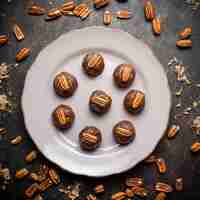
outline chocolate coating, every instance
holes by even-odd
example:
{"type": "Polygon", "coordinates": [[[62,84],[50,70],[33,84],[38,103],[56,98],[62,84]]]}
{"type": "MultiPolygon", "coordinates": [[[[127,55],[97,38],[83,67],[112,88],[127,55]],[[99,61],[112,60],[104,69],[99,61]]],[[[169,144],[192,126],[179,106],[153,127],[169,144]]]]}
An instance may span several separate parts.
{"type": "Polygon", "coordinates": [[[145,105],[145,95],[142,91],[136,90],[131,90],[131,92],[130,90],[126,96],[125,95],[124,102],[124,106],[127,111],[133,114],[136,114],[142,111],[145,105]]]}
{"type": "Polygon", "coordinates": [[[58,95],[62,97],[68,97],[73,95],[78,86],[78,83],[75,77],[69,73],[67,72],[62,72],[57,75],[56,76],[54,80],[54,83],[53,83],[55,91],[57,94],[58,95]]]}
{"type": "Polygon", "coordinates": [[[92,53],[88,53],[84,58],[82,64],[82,66],[86,74],[92,77],[95,77],[99,75],[103,72],[105,64],[104,65],[104,60],[102,56],[100,54],[93,52],[92,53]]]}
{"type": "Polygon", "coordinates": [[[102,138],[100,130],[98,128],[91,126],[90,127],[86,127],[81,131],[79,135],[79,139],[80,145],[83,150],[91,151],[96,149],[101,144],[102,138]]]}
{"type": "Polygon", "coordinates": [[[110,109],[112,102],[112,98],[107,94],[103,91],[99,90],[95,90],[91,95],[89,101],[89,106],[91,111],[96,113],[98,114],[102,114],[106,113],[110,109]]]}
{"type": "Polygon", "coordinates": [[[133,65],[129,64],[120,64],[119,67],[118,65],[114,71],[113,76],[115,82],[118,87],[122,88],[126,88],[130,86],[133,82],[135,78],[135,75],[136,73],[134,68],[133,65]]]}
{"type": "Polygon", "coordinates": [[[60,104],[62,105],[57,106],[53,112],[52,115],[52,119],[54,124],[56,128],[61,129],[69,129],[72,125],[75,119],[75,114],[71,107],[66,105],[60,104]]]}
{"type": "Polygon", "coordinates": [[[121,121],[115,125],[113,129],[113,133],[115,140],[118,144],[124,145],[128,144],[134,140],[136,133],[135,128],[131,122],[129,121],[124,120],[122,121],[121,121]]]}

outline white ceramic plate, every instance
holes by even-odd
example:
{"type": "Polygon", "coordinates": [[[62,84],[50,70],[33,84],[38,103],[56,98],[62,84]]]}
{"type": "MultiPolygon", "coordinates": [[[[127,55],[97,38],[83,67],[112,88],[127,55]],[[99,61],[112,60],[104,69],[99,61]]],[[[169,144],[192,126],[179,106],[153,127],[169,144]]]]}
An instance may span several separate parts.
{"type": "Polygon", "coordinates": [[[72,31],[61,36],[42,50],[28,72],[25,83],[22,100],[22,107],[24,115],[25,124],[30,135],[41,152],[50,160],[58,165],[62,168],[76,174],[99,177],[119,173],[129,169],[133,167],[152,152],[162,136],[166,128],[169,116],[171,101],[167,78],[161,65],[147,45],[122,30],[99,27],[91,27],[72,31]],[[78,89],[73,97],[66,99],[62,99],[55,95],[53,88],[53,80],[56,74],[62,71],[67,71],[75,75],[78,81],[79,85],[78,89]],[[64,133],[56,130],[52,124],[51,118],[51,114],[54,108],[61,103],[67,104],[73,107],[76,115],[76,119],[72,128],[64,133]],[[99,149],[92,153],[88,153],[83,151],[79,148],[78,137],[80,130],[87,126],[93,125],[99,128],[102,132],[103,141],[99,149]],[[93,80],[89,78],[82,72],[81,63],[84,55],[91,51],[97,51],[101,53],[105,59],[106,66],[103,74],[93,80]],[[105,115],[98,117],[91,113],[88,108],[88,100],[91,92],[96,89],[101,89],[106,91],[112,96],[113,102],[111,110],[105,115]],[[113,71],[117,65],[128,62],[135,64],[136,72],[136,79],[133,85],[128,89],[121,90],[115,87],[112,80],[112,75],[113,71]],[[135,139],[131,144],[122,147],[117,145],[114,141],[112,134],[112,127],[118,122],[125,119],[132,121],[136,128],[137,134],[135,139]],[[132,88],[143,90],[146,95],[146,105],[144,110],[139,116],[132,116],[125,111],[122,104],[124,96],[132,88]]]}

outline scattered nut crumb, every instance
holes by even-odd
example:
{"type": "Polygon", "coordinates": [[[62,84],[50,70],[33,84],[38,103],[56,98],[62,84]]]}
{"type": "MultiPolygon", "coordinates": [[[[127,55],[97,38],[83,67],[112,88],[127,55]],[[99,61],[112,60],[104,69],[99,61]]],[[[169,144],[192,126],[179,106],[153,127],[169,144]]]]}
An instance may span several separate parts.
{"type": "Polygon", "coordinates": [[[97,200],[97,199],[94,195],[90,194],[86,196],[86,200],[97,200]]]}
{"type": "Polygon", "coordinates": [[[126,196],[131,198],[134,197],[135,194],[134,193],[131,189],[128,188],[124,191],[126,192],[126,196]]]}
{"type": "Polygon", "coordinates": [[[194,132],[199,135],[200,133],[200,116],[197,116],[192,122],[191,129],[192,127],[193,132],[194,132]]]}
{"type": "Polygon", "coordinates": [[[166,162],[163,158],[157,158],[156,161],[156,163],[159,173],[163,174],[164,173],[167,171],[167,167],[166,162]]]}
{"type": "Polygon", "coordinates": [[[176,108],[180,108],[181,107],[181,103],[177,103],[179,104],[176,104],[176,108]]]}
{"type": "Polygon", "coordinates": [[[1,94],[0,97],[0,111],[8,111],[6,112],[11,111],[11,104],[6,95],[5,94],[1,94]]]}
{"type": "Polygon", "coordinates": [[[22,141],[22,136],[18,136],[14,138],[13,138],[10,143],[14,145],[20,144],[22,141]]]}
{"type": "Polygon", "coordinates": [[[168,66],[173,68],[174,72],[176,73],[176,77],[178,81],[183,82],[184,82],[188,85],[192,84],[191,83],[191,82],[188,78],[186,74],[185,66],[183,65],[182,61],[179,60],[175,57],[174,57],[168,62],[168,66]]]}
{"type": "Polygon", "coordinates": [[[70,200],[74,200],[78,198],[79,197],[80,189],[80,184],[76,184],[75,186],[66,186],[62,185],[58,190],[63,193],[66,194],[67,198],[70,200]]]}
{"type": "Polygon", "coordinates": [[[114,194],[113,194],[111,198],[113,200],[120,200],[125,199],[126,195],[126,193],[124,192],[118,192],[114,194]]]}
{"type": "Polygon", "coordinates": [[[155,163],[157,158],[156,157],[155,155],[151,155],[147,157],[144,161],[146,163],[155,163]]]}
{"type": "Polygon", "coordinates": [[[195,142],[191,145],[190,150],[195,153],[200,151],[200,142],[195,142]]]}
{"type": "Polygon", "coordinates": [[[105,190],[104,189],[104,185],[102,184],[95,186],[94,190],[96,194],[99,194],[104,192],[105,190]]]}
{"type": "Polygon", "coordinates": [[[197,108],[199,104],[199,101],[193,101],[192,104],[193,108],[197,108]]]}
{"type": "Polygon", "coordinates": [[[29,173],[28,169],[24,168],[21,169],[17,171],[16,171],[15,175],[16,179],[21,179],[28,175],[29,173]]]}
{"type": "Polygon", "coordinates": [[[33,200],[44,200],[42,196],[39,194],[35,196],[33,200]]]}
{"type": "Polygon", "coordinates": [[[5,63],[1,63],[0,66],[0,83],[4,80],[9,78],[9,74],[8,69],[9,65],[8,67],[7,63],[3,62],[5,63]]]}
{"type": "Polygon", "coordinates": [[[200,88],[200,83],[194,85],[199,88],[200,88]]]}
{"type": "Polygon", "coordinates": [[[0,190],[6,190],[7,186],[11,181],[11,176],[10,169],[8,168],[2,168],[1,164],[0,166],[0,177],[1,179],[0,190]]]}
{"type": "Polygon", "coordinates": [[[168,130],[167,133],[168,138],[170,139],[175,137],[180,130],[180,126],[178,125],[173,124],[168,130]]]}
{"type": "Polygon", "coordinates": [[[175,187],[177,191],[182,191],[183,189],[183,178],[181,177],[177,178],[176,179],[175,187]]]}
{"type": "Polygon", "coordinates": [[[39,185],[36,183],[34,183],[28,187],[25,191],[25,195],[29,198],[30,198],[34,197],[32,196],[35,195],[36,191],[37,193],[39,189],[39,185]]]}
{"type": "Polygon", "coordinates": [[[25,160],[25,161],[29,163],[36,159],[37,157],[37,151],[34,150],[30,152],[26,155],[25,160]]]}
{"type": "Polygon", "coordinates": [[[181,96],[183,91],[183,87],[182,87],[177,91],[175,93],[176,96],[181,96]]]}
{"type": "Polygon", "coordinates": [[[0,135],[3,135],[7,133],[7,132],[6,128],[0,128],[0,135]]]}
{"type": "Polygon", "coordinates": [[[49,176],[51,180],[52,180],[55,185],[56,183],[56,185],[60,183],[60,177],[58,173],[57,173],[55,169],[50,169],[49,172],[49,176]]]}
{"type": "Polygon", "coordinates": [[[39,184],[39,190],[41,191],[45,191],[46,190],[53,185],[53,183],[51,179],[49,178],[46,179],[39,184]]]}

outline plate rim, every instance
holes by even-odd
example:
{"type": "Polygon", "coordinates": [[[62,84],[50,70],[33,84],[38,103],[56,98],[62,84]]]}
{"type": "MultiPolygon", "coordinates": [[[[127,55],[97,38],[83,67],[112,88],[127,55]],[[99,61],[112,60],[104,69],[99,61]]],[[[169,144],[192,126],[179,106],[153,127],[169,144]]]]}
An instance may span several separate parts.
{"type": "MultiPolygon", "coordinates": [[[[142,161],[152,153],[155,149],[165,133],[165,131],[167,128],[169,122],[171,109],[172,105],[172,98],[168,79],[163,66],[162,69],[162,70],[165,75],[165,80],[167,88],[169,92],[169,107],[167,115],[168,117],[166,125],[163,131],[163,133],[159,140],[156,143],[156,144],[152,150],[148,155],[144,156],[135,164],[129,165],[126,169],[122,168],[121,169],[117,169],[117,171],[114,170],[110,173],[98,174],[92,173],[94,174],[88,174],[88,172],[79,172],[70,168],[65,167],[59,163],[54,160],[48,152],[41,148],[39,144],[38,144],[36,140],[30,132],[30,127],[28,127],[27,122],[24,105],[25,105],[25,95],[24,95],[26,87],[28,81],[27,76],[31,73],[32,65],[37,62],[37,61],[40,56],[48,47],[49,46],[56,42],[56,40],[57,40],[69,34],[74,34],[75,32],[90,31],[94,29],[95,30],[108,31],[116,30],[122,33],[127,35],[129,37],[134,37],[129,33],[121,29],[115,28],[107,28],[100,26],[90,26],[85,28],[75,29],[61,35],[50,43],[41,49],[41,50],[38,54],[28,70],[26,75],[21,101],[21,106],[24,119],[24,123],[27,131],[34,143],[42,154],[49,160],[53,163],[57,165],[61,168],[70,172],[77,175],[82,175],[92,177],[103,177],[115,174],[118,174],[131,169],[132,168],[142,161]]],[[[135,37],[140,42],[145,46],[147,46],[151,53],[156,57],[154,53],[151,48],[147,44],[135,37]]],[[[162,65],[159,60],[158,60],[161,66],[162,66],[162,65]]]]}

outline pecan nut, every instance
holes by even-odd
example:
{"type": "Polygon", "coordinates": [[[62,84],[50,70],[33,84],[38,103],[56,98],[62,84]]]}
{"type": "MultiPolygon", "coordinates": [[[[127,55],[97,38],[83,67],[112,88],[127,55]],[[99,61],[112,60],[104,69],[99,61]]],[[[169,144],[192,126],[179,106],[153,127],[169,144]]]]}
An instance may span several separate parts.
{"type": "Polygon", "coordinates": [[[151,1],[147,1],[144,6],[144,10],[145,16],[148,21],[151,21],[155,18],[156,14],[155,7],[151,1]]]}
{"type": "Polygon", "coordinates": [[[19,62],[20,62],[26,58],[30,55],[30,48],[22,48],[16,55],[16,61],[19,62]]]}

